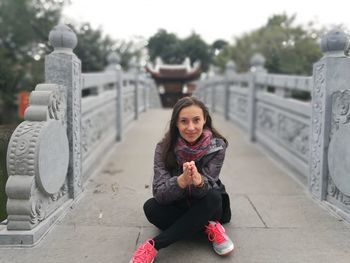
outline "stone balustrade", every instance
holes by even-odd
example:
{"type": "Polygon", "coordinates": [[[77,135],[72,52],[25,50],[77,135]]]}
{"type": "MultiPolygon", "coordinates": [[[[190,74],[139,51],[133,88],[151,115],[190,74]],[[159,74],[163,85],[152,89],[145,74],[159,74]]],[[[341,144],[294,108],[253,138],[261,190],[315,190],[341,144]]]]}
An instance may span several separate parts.
{"type": "Polygon", "coordinates": [[[160,100],[154,83],[146,74],[141,72],[135,67],[128,72],[124,72],[118,64],[118,56],[112,52],[108,58],[109,63],[104,72],[82,74],[80,61],[72,51],[78,42],[76,36],[71,29],[64,24],[60,24],[50,32],[49,40],[55,51],[45,57],[45,83],[38,84],[30,96],[29,105],[25,113],[25,120],[15,129],[8,144],[7,157],[7,167],[8,177],[6,185],[7,205],[7,214],[6,229],[0,230],[0,245],[32,245],[37,243],[43,236],[75,201],[80,195],[88,178],[102,167],[104,161],[116,142],[122,140],[124,130],[134,121],[138,119],[139,114],[151,107],[160,107],[160,100]]]}
{"type": "Polygon", "coordinates": [[[314,197],[327,205],[350,222],[350,95],[350,77],[348,73],[350,69],[350,59],[344,54],[349,42],[346,34],[338,29],[331,31],[322,38],[321,45],[324,56],[320,61],[314,64],[313,76],[296,76],[273,74],[269,74],[264,67],[265,60],[259,53],[251,59],[251,71],[246,73],[236,73],[234,62],[228,63],[225,74],[221,75],[217,74],[210,78],[199,81],[195,95],[202,99],[212,111],[224,115],[227,120],[233,122],[246,131],[250,140],[258,142],[271,152],[278,160],[282,161],[299,174],[301,180],[308,188],[314,197]],[[307,93],[312,97],[312,101],[304,101],[293,98],[292,93],[296,91],[307,93]]]}

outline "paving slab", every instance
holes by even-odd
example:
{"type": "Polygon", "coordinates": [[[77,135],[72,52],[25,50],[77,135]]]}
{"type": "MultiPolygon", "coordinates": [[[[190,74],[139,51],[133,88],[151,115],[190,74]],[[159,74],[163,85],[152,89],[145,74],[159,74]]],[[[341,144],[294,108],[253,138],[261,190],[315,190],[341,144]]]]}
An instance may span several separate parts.
{"type": "Polygon", "coordinates": [[[15,248],[1,249],[0,263],[46,262],[44,263],[67,262],[81,263],[111,262],[128,262],[130,253],[134,248],[135,244],[135,240],[138,236],[139,232],[139,228],[117,227],[112,228],[104,226],[80,226],[82,225],[66,226],[58,225],[50,232],[40,244],[32,248],[15,248]]]}

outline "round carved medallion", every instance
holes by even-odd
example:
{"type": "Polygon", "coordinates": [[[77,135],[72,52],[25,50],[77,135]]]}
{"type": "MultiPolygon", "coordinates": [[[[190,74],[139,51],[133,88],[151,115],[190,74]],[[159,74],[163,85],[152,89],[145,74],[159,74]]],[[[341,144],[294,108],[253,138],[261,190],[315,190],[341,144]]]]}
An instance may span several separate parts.
{"type": "Polygon", "coordinates": [[[36,161],[37,177],[38,182],[42,189],[49,194],[53,194],[59,191],[63,184],[67,175],[68,166],[69,160],[69,150],[68,141],[65,129],[63,127],[60,122],[56,121],[49,121],[40,132],[39,138],[38,153],[36,161]]]}
{"type": "Polygon", "coordinates": [[[344,194],[350,196],[350,149],[349,145],[350,139],[350,126],[348,125],[340,128],[333,136],[329,145],[328,157],[329,171],[330,175],[334,182],[337,188],[344,194]]]}

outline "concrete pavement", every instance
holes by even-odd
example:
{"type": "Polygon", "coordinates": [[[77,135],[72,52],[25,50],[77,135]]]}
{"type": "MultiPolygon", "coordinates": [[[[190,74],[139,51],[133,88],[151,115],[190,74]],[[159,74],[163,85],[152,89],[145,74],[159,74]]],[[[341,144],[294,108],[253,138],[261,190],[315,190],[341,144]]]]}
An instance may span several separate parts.
{"type": "MultiPolygon", "coordinates": [[[[209,243],[203,238],[197,237],[179,242],[159,252],[155,262],[179,263],[186,262],[285,263],[303,263],[307,262],[324,263],[332,262],[343,263],[350,263],[350,226],[311,199],[305,188],[290,176],[288,171],[270,158],[257,146],[248,142],[246,136],[233,125],[214,115],[214,124],[230,142],[222,172],[222,179],[231,197],[232,221],[224,227],[235,243],[236,251],[228,257],[222,258],[214,254],[209,243]]],[[[123,142],[117,145],[102,171],[90,179],[80,199],[38,245],[32,248],[0,248],[0,263],[64,263],[68,262],[83,263],[127,263],[138,244],[157,234],[158,230],[146,220],[142,208],[144,201],[151,196],[151,183],[153,170],[153,155],[156,142],[162,138],[171,114],[170,110],[151,110],[140,116],[140,120],[127,130],[123,142]]]]}

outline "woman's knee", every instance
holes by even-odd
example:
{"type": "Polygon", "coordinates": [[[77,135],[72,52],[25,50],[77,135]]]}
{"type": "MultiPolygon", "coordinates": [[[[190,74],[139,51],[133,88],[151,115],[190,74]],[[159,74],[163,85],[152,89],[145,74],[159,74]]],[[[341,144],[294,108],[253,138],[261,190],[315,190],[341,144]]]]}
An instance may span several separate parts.
{"type": "Polygon", "coordinates": [[[153,219],[155,212],[157,209],[158,204],[155,198],[150,198],[144,203],[143,208],[144,212],[146,216],[149,221],[154,221],[151,219],[153,219]]]}
{"type": "Polygon", "coordinates": [[[222,205],[222,200],[221,193],[218,191],[214,189],[211,189],[207,194],[205,198],[206,199],[206,203],[209,209],[212,210],[216,210],[221,209],[222,205]]]}

